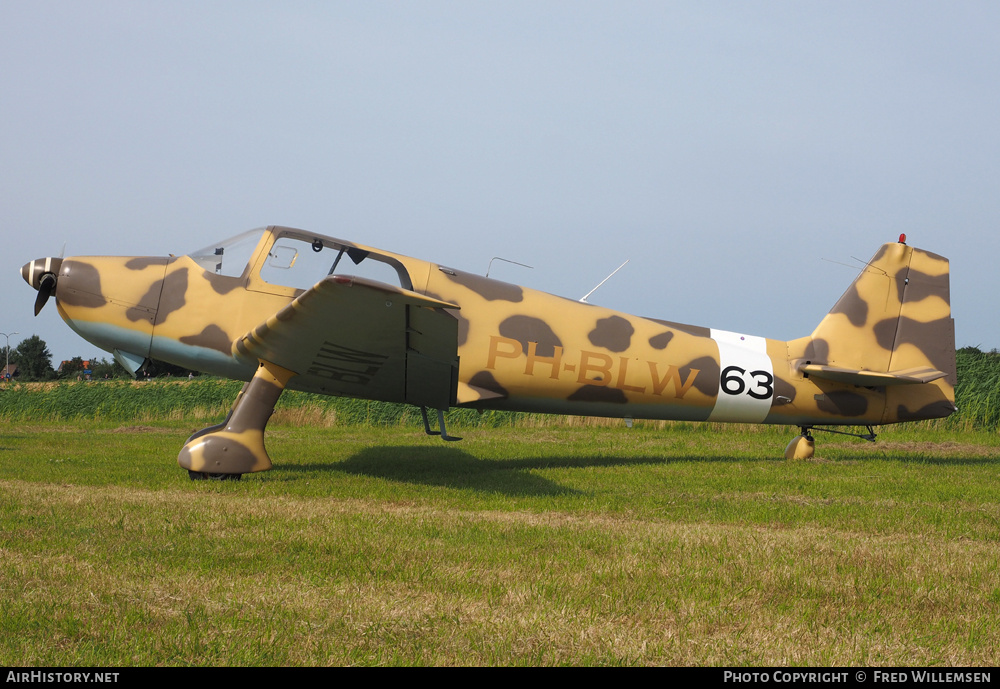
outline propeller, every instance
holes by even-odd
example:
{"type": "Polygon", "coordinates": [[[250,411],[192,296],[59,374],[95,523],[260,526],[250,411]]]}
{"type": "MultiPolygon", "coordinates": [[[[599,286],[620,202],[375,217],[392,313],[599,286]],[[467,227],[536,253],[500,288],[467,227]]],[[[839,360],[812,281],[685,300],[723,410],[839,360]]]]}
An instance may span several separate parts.
{"type": "Polygon", "coordinates": [[[37,259],[24,265],[21,269],[21,274],[27,283],[38,291],[34,307],[34,313],[36,317],[55,290],[57,285],[57,278],[62,262],[62,258],[49,258],[37,259]]]}

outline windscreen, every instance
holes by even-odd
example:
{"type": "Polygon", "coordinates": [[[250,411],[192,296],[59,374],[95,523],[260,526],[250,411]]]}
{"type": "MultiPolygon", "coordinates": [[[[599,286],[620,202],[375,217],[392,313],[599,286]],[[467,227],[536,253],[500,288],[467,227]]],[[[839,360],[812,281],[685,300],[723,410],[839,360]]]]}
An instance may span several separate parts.
{"type": "Polygon", "coordinates": [[[266,228],[257,228],[208,246],[187,255],[209,272],[230,277],[240,277],[243,273],[259,242],[266,228]]]}

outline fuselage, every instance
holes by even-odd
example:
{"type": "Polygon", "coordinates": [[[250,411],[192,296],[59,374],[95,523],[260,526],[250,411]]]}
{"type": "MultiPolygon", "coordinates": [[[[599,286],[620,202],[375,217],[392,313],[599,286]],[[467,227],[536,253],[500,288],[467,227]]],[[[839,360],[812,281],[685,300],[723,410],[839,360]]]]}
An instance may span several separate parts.
{"type": "MultiPolygon", "coordinates": [[[[274,226],[261,231],[256,245],[246,249],[253,236],[240,238],[245,251],[241,258],[225,245],[178,257],[81,257],[62,260],[55,295],[60,315],[80,336],[130,362],[152,358],[217,375],[249,381],[259,362],[241,355],[235,343],[328,275],[349,275],[367,264],[381,269],[377,279],[457,307],[443,310],[457,319],[458,380],[452,403],[465,406],[591,416],[804,425],[835,424],[870,425],[947,415],[953,408],[953,379],[902,387],[860,386],[813,378],[801,371],[803,363],[824,362],[815,337],[785,341],[634,316],[345,241],[274,226]]],[[[321,378],[298,370],[287,387],[329,393],[321,378]]],[[[369,398],[362,372],[365,361],[340,361],[343,370],[358,366],[357,388],[336,393],[369,398]]],[[[329,323],[331,331],[352,327],[352,323],[329,323]]]]}

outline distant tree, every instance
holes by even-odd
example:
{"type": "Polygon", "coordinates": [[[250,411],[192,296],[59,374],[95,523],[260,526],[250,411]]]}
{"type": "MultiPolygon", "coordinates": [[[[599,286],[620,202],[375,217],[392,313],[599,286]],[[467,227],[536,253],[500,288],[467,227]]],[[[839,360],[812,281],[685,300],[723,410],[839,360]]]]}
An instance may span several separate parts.
{"type": "Polygon", "coordinates": [[[17,347],[11,353],[11,362],[18,365],[20,373],[19,378],[23,381],[36,381],[48,379],[55,377],[51,362],[51,355],[45,342],[35,334],[21,341],[17,347]]]}
{"type": "Polygon", "coordinates": [[[81,375],[83,370],[85,369],[82,357],[77,356],[68,361],[63,362],[58,373],[60,378],[67,379],[71,379],[81,375]]]}

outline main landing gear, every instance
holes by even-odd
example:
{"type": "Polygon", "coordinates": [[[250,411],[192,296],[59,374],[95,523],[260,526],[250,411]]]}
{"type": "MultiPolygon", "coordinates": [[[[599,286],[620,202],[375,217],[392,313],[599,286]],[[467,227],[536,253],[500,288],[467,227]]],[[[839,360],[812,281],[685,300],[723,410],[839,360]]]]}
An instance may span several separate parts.
{"type": "Polygon", "coordinates": [[[815,443],[811,434],[812,430],[853,436],[871,442],[875,441],[876,435],[872,426],[866,426],[868,432],[864,434],[852,433],[825,428],[820,428],[812,426],[802,426],[800,435],[795,436],[785,449],[785,459],[793,460],[808,459],[814,457],[815,443]]]}
{"type": "Polygon", "coordinates": [[[239,480],[242,474],[269,470],[272,465],[264,445],[264,429],[286,384],[296,374],[270,362],[260,360],[258,368],[252,380],[246,384],[237,397],[225,421],[197,432],[188,439],[177,458],[181,468],[187,469],[192,480],[239,480]]]}

